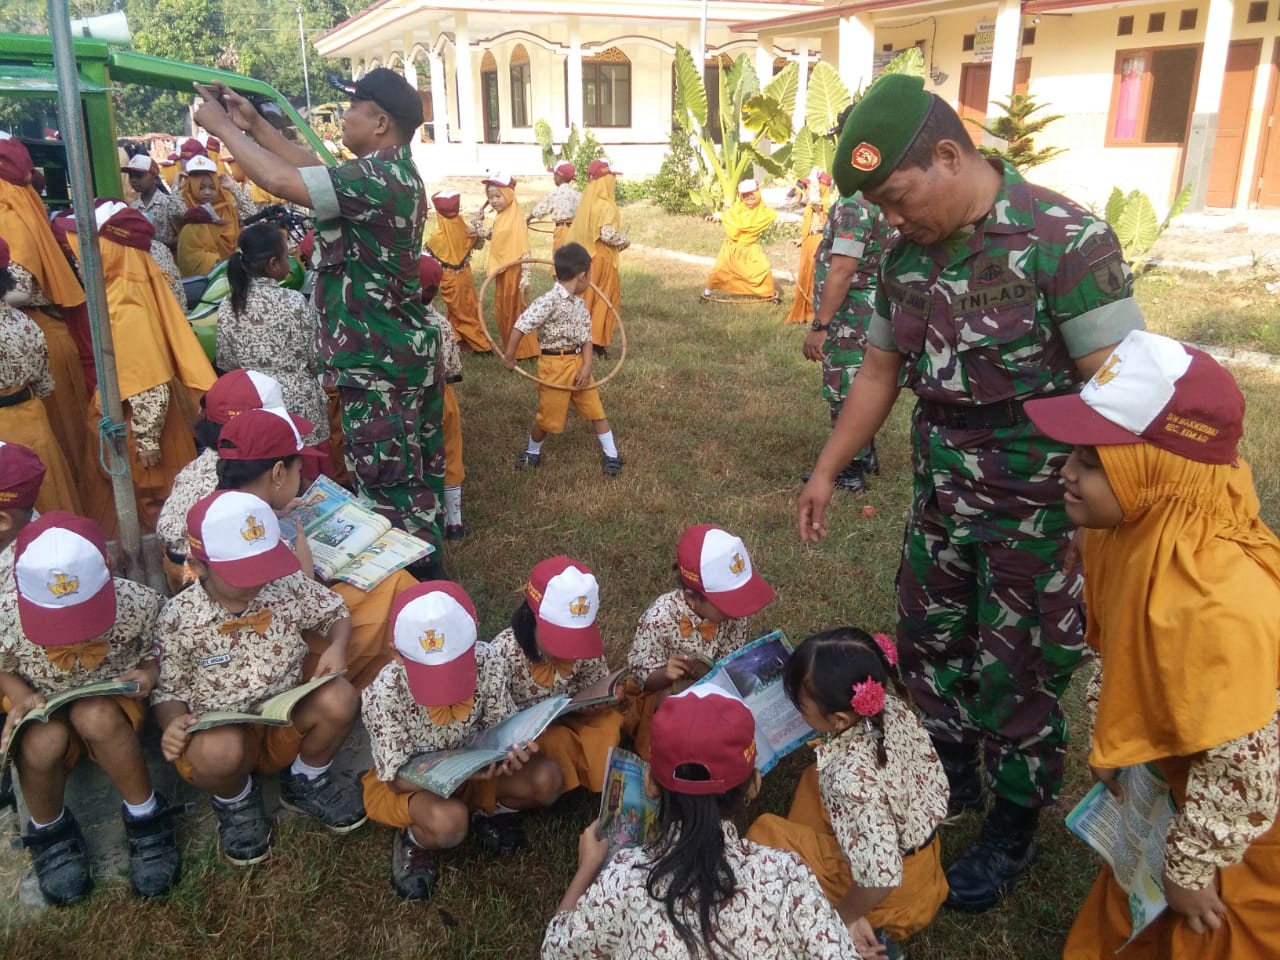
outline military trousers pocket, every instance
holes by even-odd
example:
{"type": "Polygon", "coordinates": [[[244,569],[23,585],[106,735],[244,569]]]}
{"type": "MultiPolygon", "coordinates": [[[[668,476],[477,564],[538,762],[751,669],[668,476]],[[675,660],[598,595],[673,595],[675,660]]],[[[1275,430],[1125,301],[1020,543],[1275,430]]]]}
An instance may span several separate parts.
{"type": "Polygon", "coordinates": [[[348,451],[355,471],[362,485],[368,488],[390,487],[405,483],[410,476],[413,457],[403,419],[398,413],[353,425],[348,436],[348,451]]]}

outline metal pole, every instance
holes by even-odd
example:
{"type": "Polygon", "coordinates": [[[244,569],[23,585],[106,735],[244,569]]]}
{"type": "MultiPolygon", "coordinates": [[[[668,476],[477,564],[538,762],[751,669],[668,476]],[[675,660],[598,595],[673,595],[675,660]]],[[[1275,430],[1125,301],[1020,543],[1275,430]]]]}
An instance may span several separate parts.
{"type": "MultiPolygon", "coordinates": [[[[67,0],[48,0],[50,31],[58,83],[59,125],[65,143],[80,250],[80,266],[85,289],[101,407],[106,417],[121,429],[100,436],[100,442],[108,447],[116,462],[123,464],[124,470],[111,477],[114,499],[119,522],[119,541],[129,579],[146,582],[138,518],[116,370],[115,354],[105,294],[105,283],[99,250],[83,111],[70,26],[67,0]]],[[[85,469],[96,469],[96,465],[87,463],[85,469]]]]}
{"type": "Polygon", "coordinates": [[[298,18],[304,85],[308,122],[311,123],[311,95],[309,81],[309,72],[303,18],[302,6],[300,1],[296,6],[298,18]]]}
{"type": "Polygon", "coordinates": [[[701,52],[704,63],[699,65],[699,69],[705,71],[705,61],[708,55],[707,40],[708,14],[708,4],[709,0],[703,0],[701,9],[700,26],[700,42],[701,52]]]}

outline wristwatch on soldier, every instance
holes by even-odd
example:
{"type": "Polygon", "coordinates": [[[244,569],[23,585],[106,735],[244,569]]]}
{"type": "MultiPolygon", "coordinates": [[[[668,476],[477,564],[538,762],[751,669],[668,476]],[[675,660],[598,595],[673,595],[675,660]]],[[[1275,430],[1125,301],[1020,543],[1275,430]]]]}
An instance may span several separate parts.
{"type": "Polygon", "coordinates": [[[815,317],[815,318],[811,323],[811,330],[817,332],[822,332],[828,330],[829,324],[822,324],[819,319],[815,317]]]}

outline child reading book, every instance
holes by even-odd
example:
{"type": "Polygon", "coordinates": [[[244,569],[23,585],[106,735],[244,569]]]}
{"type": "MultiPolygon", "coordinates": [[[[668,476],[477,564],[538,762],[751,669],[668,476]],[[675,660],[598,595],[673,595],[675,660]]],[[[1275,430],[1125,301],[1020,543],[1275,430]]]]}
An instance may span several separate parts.
{"type": "Polygon", "coordinates": [[[363,778],[365,806],[375,821],[394,828],[390,881],[397,894],[408,899],[425,899],[433,893],[439,877],[438,851],[460,845],[471,831],[492,854],[507,855],[524,845],[524,836],[509,814],[490,816],[500,807],[508,811],[551,805],[561,795],[562,779],[557,765],[538,754],[536,744],[517,745],[506,758],[477,773],[450,796],[443,797],[399,776],[409,758],[426,751],[447,751],[461,746],[472,733],[494,725],[515,713],[500,658],[487,644],[477,643],[477,619],[472,602],[462,588],[450,582],[432,581],[420,584],[398,597],[391,613],[396,656],[363,692],[362,717],[370,738],[374,765],[363,778]]]}
{"type": "MultiPolygon", "coordinates": [[[[222,429],[218,444],[218,488],[238,490],[260,497],[278,513],[286,511],[297,499],[302,458],[314,455],[315,447],[305,446],[294,418],[284,410],[264,409],[246,411],[222,429]]],[[[367,591],[340,581],[329,586],[344,601],[351,620],[351,634],[346,650],[346,679],[358,690],[363,689],[391,659],[389,614],[395,597],[418,582],[406,570],[397,570],[367,591]]],[[[304,636],[312,651],[303,665],[303,675],[312,675],[329,642],[324,636],[309,631],[304,636]]],[[[314,577],[310,544],[295,522],[294,547],[305,576],[314,577]]]]}
{"type": "Polygon", "coordinates": [[[330,640],[315,669],[316,676],[343,672],[351,626],[343,601],[330,590],[301,575],[297,558],[281,539],[278,521],[269,504],[253,494],[223,489],[199,501],[188,514],[189,563],[198,581],[168,601],[161,612],[154,632],[161,659],[160,679],[152,697],[164,755],[190,783],[211,794],[223,855],[236,866],[261,862],[269,853],[270,831],[256,774],[280,773],[281,804],[314,817],[334,833],[348,833],[366,821],[357,786],[335,775],[330,766],[356,720],[360,698],[349,682],[339,676],[299,702],[287,727],[235,723],[190,734],[200,715],[212,711],[245,711],[301,683],[308,647],[302,632],[312,629],[330,640]]]}
{"type": "Polygon", "coordinates": [[[142,897],[165,895],[179,879],[181,861],[172,819],[174,812],[154,790],[138,737],[158,671],[150,636],[163,599],[144,585],[111,577],[103,535],[92,521],[56,510],[28,524],[16,538],[12,580],[0,594],[0,690],[8,712],[0,745],[12,757],[31,818],[21,842],[30,850],[40,892],[50,905],[63,906],[85,897],[92,887],[87,847],[73,813],[63,805],[67,776],[84,752],[100,765],[122,797],[132,889],[142,897]],[[79,697],[50,715],[42,710],[50,698],[98,683],[102,694],[79,697]],[[43,723],[21,723],[28,713],[38,714],[43,723]]]}
{"type": "Polygon", "coordinates": [[[765,845],[795,851],[812,869],[865,955],[878,953],[876,930],[898,941],[927,926],[946,899],[948,888],[941,864],[937,827],[946,816],[949,791],[946,777],[929,737],[908,703],[896,671],[897,651],[889,637],[847,627],[814,634],[798,647],[785,666],[784,683],[788,695],[809,725],[825,737],[816,750],[816,762],[801,775],[787,819],[766,813],[754,822],[747,836],[765,845]]]}
{"type": "MultiPolygon", "coordinates": [[[[1090,766],[1115,793],[1117,770],[1150,763],[1165,777],[1177,806],[1164,843],[1164,893],[1169,908],[1126,946],[1121,957],[1212,960],[1274,955],[1280,938],[1280,831],[1275,827],[1280,750],[1277,733],[1277,673],[1280,666],[1280,543],[1263,523],[1249,465],[1238,455],[1246,402],[1230,374],[1208,355],[1171,339],[1139,331],[1125,337],[1079,394],[1027,402],[1026,413],[1045,435],[1076,446],[1062,471],[1067,513],[1083,532],[1087,641],[1099,654],[1100,670],[1088,698],[1093,716],[1090,766]]],[[[1128,939],[1131,925],[1127,893],[1104,867],[1068,936],[1063,955],[1069,960],[1109,956],[1128,939]]]]}
{"type": "Polygon", "coordinates": [[[713,686],[702,686],[665,699],[654,716],[651,767],[646,789],[659,800],[658,838],[645,846],[624,849],[610,857],[609,840],[599,836],[594,821],[579,840],[579,867],[545,935],[541,957],[556,960],[611,957],[662,960],[739,957],[754,960],[842,960],[859,956],[848,932],[811,873],[795,855],[739,838],[733,820],[759,792],[760,778],[755,768],[755,721],[742,701],[713,686]]]}
{"type": "Polygon", "coordinates": [[[686,685],[705,673],[711,664],[748,641],[747,619],[774,601],[774,592],[756,570],[742,539],[714,525],[702,524],[686,528],[679,541],[676,560],[677,588],[657,598],[640,619],[627,664],[643,680],[646,696],[637,700],[628,723],[639,755],[648,757],[648,729],[658,696],[678,682],[686,685]]]}
{"type": "MultiPolygon", "coordinates": [[[[510,626],[491,641],[506,671],[507,684],[515,705],[519,710],[555,694],[575,695],[609,674],[597,619],[600,587],[587,565],[560,555],[540,562],[534,567],[524,587],[524,599],[513,615],[510,626]]],[[[595,792],[601,791],[610,748],[619,744],[623,713],[608,703],[561,717],[537,739],[542,754],[560,766],[565,791],[584,786],[595,792]]]]}

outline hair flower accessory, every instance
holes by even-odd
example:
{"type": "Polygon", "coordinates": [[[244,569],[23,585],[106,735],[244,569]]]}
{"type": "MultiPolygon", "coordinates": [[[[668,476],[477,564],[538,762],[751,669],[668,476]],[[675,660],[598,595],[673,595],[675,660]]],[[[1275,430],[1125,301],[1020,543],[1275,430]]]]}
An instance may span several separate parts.
{"type": "Polygon", "coordinates": [[[872,717],[878,715],[883,709],[885,701],[885,688],[879,681],[869,678],[851,685],[853,693],[850,703],[857,714],[864,717],[872,717]]]}
{"type": "Polygon", "coordinates": [[[899,659],[898,652],[892,639],[887,635],[883,633],[875,633],[873,638],[890,667],[896,667],[899,659]]]}

